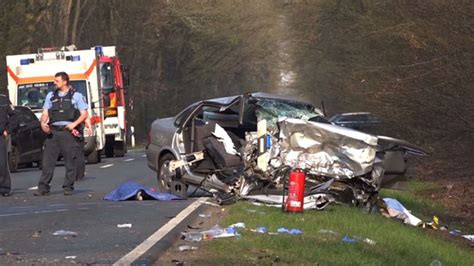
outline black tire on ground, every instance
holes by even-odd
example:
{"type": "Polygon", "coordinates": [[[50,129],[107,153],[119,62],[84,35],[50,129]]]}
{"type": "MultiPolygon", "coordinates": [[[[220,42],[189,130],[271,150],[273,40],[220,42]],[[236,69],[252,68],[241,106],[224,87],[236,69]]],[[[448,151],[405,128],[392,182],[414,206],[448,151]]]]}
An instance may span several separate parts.
{"type": "Polygon", "coordinates": [[[19,151],[17,147],[16,146],[12,146],[12,150],[8,155],[8,163],[9,169],[11,173],[15,172],[18,170],[19,160],[19,151]]]}
{"type": "Polygon", "coordinates": [[[168,194],[171,190],[171,183],[173,179],[174,174],[169,171],[167,167],[162,167],[168,165],[170,161],[175,160],[175,157],[170,153],[166,153],[160,157],[159,162],[157,174],[158,188],[159,192],[168,192],[168,194]]]}
{"type": "Polygon", "coordinates": [[[106,140],[104,149],[105,153],[105,156],[108,158],[114,157],[114,142],[115,144],[114,136],[106,136],[106,140]]]}
{"type": "Polygon", "coordinates": [[[115,141],[114,150],[115,157],[124,157],[126,152],[126,148],[123,141],[115,141]]]}
{"type": "Polygon", "coordinates": [[[87,163],[90,164],[95,164],[100,162],[101,161],[100,152],[97,150],[95,150],[91,152],[87,157],[87,163]]]}

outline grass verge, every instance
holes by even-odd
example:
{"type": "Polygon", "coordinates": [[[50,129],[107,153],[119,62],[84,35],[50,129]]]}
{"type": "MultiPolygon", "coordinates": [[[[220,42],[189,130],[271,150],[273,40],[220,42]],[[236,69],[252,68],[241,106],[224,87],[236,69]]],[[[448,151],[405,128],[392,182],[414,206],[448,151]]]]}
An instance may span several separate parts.
{"type": "Polygon", "coordinates": [[[474,255],[469,248],[454,244],[448,237],[441,237],[437,234],[443,232],[427,232],[430,230],[407,226],[395,220],[389,219],[379,215],[370,215],[360,209],[344,206],[330,206],[323,211],[307,211],[303,213],[283,213],[280,209],[253,205],[247,202],[239,202],[227,208],[229,215],[221,221],[221,225],[226,226],[238,222],[245,222],[247,230],[241,230],[241,237],[233,238],[215,239],[206,243],[199,251],[200,255],[193,263],[198,265],[261,264],[338,265],[342,264],[359,265],[428,265],[436,259],[444,265],[474,265],[474,255]],[[270,232],[275,232],[281,227],[302,229],[303,234],[298,236],[261,234],[248,230],[260,226],[266,226],[270,232]],[[367,238],[376,241],[375,246],[364,242],[346,243],[341,240],[346,235],[367,238]],[[332,230],[338,234],[321,233],[321,230],[332,230]]]}

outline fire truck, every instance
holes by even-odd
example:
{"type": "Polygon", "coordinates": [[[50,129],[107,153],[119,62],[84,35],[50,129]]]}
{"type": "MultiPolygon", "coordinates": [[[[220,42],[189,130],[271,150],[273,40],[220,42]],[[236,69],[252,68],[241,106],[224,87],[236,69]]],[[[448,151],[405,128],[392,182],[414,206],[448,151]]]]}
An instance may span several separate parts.
{"type": "Polygon", "coordinates": [[[34,54],[9,55],[6,57],[7,69],[9,98],[13,105],[30,107],[39,118],[41,116],[43,104],[47,93],[56,89],[53,83],[55,73],[64,71],[69,75],[71,86],[83,95],[89,106],[88,112],[93,132],[85,135],[85,145],[84,152],[88,163],[100,163],[102,151],[108,157],[123,157],[126,152],[126,139],[127,131],[125,105],[125,90],[129,83],[127,66],[121,64],[114,46],[95,46],[88,50],[77,50],[74,45],[60,48],[41,48],[34,54]]]}

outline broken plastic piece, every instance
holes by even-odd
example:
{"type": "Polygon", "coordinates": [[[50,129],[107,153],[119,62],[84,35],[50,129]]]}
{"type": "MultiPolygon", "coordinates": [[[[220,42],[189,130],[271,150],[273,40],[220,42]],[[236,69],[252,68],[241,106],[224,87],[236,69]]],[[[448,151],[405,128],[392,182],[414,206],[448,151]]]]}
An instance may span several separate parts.
{"type": "Polygon", "coordinates": [[[185,246],[181,246],[177,249],[181,252],[184,251],[196,250],[199,248],[195,246],[183,245],[185,246]]]}
{"type": "Polygon", "coordinates": [[[353,243],[357,242],[357,240],[353,238],[349,237],[351,236],[345,235],[342,239],[343,242],[352,244],[353,243]]]}
{"type": "Polygon", "coordinates": [[[229,227],[238,228],[246,228],[245,223],[241,222],[237,222],[239,223],[235,223],[229,226],[229,227]]]}
{"type": "Polygon", "coordinates": [[[290,229],[292,230],[283,227],[282,228],[278,228],[277,231],[278,233],[283,234],[284,234],[299,235],[303,233],[302,230],[296,228],[290,229]]]}
{"type": "Polygon", "coordinates": [[[78,236],[78,233],[71,231],[62,230],[58,230],[56,231],[51,235],[58,236],[71,236],[75,237],[78,236]]]}
{"type": "Polygon", "coordinates": [[[264,234],[268,232],[268,229],[266,227],[260,226],[262,227],[258,227],[255,229],[255,233],[256,232],[264,234]]]}
{"type": "Polygon", "coordinates": [[[203,239],[203,235],[201,233],[197,232],[198,233],[183,233],[184,237],[184,240],[187,241],[193,241],[193,242],[197,241],[201,241],[203,239]]]}
{"type": "Polygon", "coordinates": [[[209,218],[212,216],[209,214],[199,214],[199,217],[204,218],[209,218]]]}
{"type": "Polygon", "coordinates": [[[338,235],[340,234],[334,231],[325,229],[321,229],[320,231],[319,229],[319,233],[324,234],[338,235]]]}

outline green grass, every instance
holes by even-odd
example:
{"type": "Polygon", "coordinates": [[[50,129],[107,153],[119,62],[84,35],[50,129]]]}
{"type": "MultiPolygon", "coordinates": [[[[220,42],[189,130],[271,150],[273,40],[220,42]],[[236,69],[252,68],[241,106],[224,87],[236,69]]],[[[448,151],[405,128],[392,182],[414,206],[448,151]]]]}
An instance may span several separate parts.
{"type": "Polygon", "coordinates": [[[344,206],[332,205],[322,211],[309,210],[302,213],[284,213],[279,208],[275,208],[251,205],[247,202],[239,202],[226,208],[230,214],[220,224],[224,227],[236,222],[244,222],[248,229],[264,226],[274,233],[279,227],[296,228],[303,230],[303,234],[298,236],[261,234],[241,229],[241,237],[233,238],[215,239],[206,243],[200,250],[203,255],[199,260],[192,263],[206,265],[210,264],[229,265],[238,264],[242,265],[257,264],[338,265],[428,265],[437,258],[443,265],[474,265],[474,255],[472,251],[453,243],[449,238],[443,238],[424,229],[404,225],[398,221],[386,218],[380,215],[370,215],[360,209],[344,206]],[[368,238],[376,241],[376,246],[361,242],[350,244],[340,241],[345,234],[368,238]],[[330,230],[340,233],[337,235],[325,234],[318,232],[322,229],[330,230]]]}

